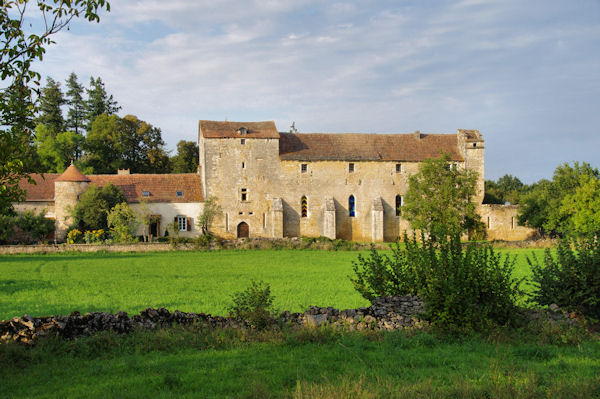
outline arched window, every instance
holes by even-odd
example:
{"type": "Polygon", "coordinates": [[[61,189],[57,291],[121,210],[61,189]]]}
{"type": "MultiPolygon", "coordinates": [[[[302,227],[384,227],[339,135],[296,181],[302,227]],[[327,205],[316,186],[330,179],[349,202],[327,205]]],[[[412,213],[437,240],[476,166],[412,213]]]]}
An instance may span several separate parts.
{"type": "Polygon", "coordinates": [[[395,212],[396,216],[400,216],[401,214],[402,201],[403,199],[401,195],[396,195],[395,200],[395,212]]]}
{"type": "Polygon", "coordinates": [[[308,203],[307,198],[306,196],[302,196],[301,201],[301,216],[302,218],[306,218],[308,215],[308,203]]]}
{"type": "Polygon", "coordinates": [[[350,217],[355,217],[356,213],[356,205],[355,198],[352,194],[349,198],[348,202],[349,214],[350,217]]]}

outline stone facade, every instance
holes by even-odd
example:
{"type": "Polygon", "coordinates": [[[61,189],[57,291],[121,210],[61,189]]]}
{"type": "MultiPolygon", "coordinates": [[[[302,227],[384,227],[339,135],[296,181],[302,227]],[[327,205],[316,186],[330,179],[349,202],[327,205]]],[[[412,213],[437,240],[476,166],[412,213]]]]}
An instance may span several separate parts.
{"type": "MultiPolygon", "coordinates": [[[[177,175],[130,175],[128,170],[112,175],[83,175],[72,165],[61,175],[47,174],[43,181],[36,175],[37,186],[27,186],[27,202],[15,205],[20,210],[47,208],[47,216],[56,218],[58,239],[64,237],[71,222],[70,211],[90,184],[104,185],[110,183],[121,187],[134,210],[140,210],[144,205],[159,221],[153,228],[154,235],[164,235],[169,223],[185,218],[181,235],[194,236],[200,233],[195,223],[206,198],[215,197],[224,211],[212,227],[213,232],[225,238],[252,237],[278,238],[303,236],[360,241],[393,241],[410,229],[408,221],[399,216],[410,175],[417,172],[422,161],[446,153],[456,167],[472,170],[478,173],[477,191],[474,201],[480,205],[484,196],[484,140],[478,130],[459,130],[454,134],[423,134],[418,131],[407,134],[305,134],[278,132],[273,122],[232,122],[200,121],[198,134],[199,164],[197,173],[177,175]]],[[[533,230],[516,225],[516,207],[481,205],[479,210],[488,227],[488,238],[493,239],[516,240],[531,237],[533,230]]],[[[143,233],[147,226],[141,226],[139,234],[143,233]]]]}
{"type": "MultiPolygon", "coordinates": [[[[200,167],[205,197],[215,196],[223,209],[223,215],[214,227],[216,233],[227,238],[237,237],[239,224],[247,225],[249,237],[271,237],[322,236],[359,241],[392,241],[410,229],[408,221],[397,215],[396,207],[401,204],[408,189],[409,176],[418,171],[420,163],[426,158],[446,153],[457,167],[477,171],[477,193],[473,201],[480,204],[484,196],[484,140],[477,130],[459,130],[456,134],[430,135],[417,132],[401,135],[305,134],[278,133],[273,122],[227,122],[201,121],[199,129],[200,167]]],[[[512,217],[505,210],[484,208],[486,213],[499,220],[512,217]]],[[[490,234],[496,238],[509,231],[503,230],[490,234]]],[[[504,239],[517,236],[512,231],[504,239]]]]}

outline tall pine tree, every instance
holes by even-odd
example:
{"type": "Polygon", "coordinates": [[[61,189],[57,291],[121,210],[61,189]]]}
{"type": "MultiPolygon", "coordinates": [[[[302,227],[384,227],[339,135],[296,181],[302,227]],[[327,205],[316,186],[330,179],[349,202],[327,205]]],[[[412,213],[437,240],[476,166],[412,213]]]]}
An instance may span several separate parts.
{"type": "Polygon", "coordinates": [[[41,90],[40,101],[39,115],[37,119],[38,123],[45,125],[54,136],[64,130],[65,124],[61,107],[65,102],[62,92],[60,88],[60,83],[48,76],[46,86],[41,90]]]}
{"type": "Polygon", "coordinates": [[[101,114],[112,115],[121,109],[117,102],[112,95],[108,95],[106,91],[103,83],[100,77],[95,79],[91,76],[90,83],[90,88],[86,90],[88,97],[85,104],[85,108],[86,130],[89,132],[95,119],[101,114]]]}
{"type": "Polygon", "coordinates": [[[78,82],[76,73],[72,72],[66,81],[66,89],[67,87],[66,95],[67,99],[66,101],[69,106],[67,116],[66,127],[74,130],[76,134],[81,134],[80,130],[84,129],[85,107],[85,103],[83,96],[84,87],[78,82]]]}

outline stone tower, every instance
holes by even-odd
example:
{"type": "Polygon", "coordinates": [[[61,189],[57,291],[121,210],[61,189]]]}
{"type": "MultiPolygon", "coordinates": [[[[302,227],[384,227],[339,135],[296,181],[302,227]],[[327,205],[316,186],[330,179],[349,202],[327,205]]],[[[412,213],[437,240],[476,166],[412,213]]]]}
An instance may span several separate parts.
{"type": "Polygon", "coordinates": [[[483,203],[485,178],[484,173],[484,141],[481,133],[477,130],[468,130],[458,129],[458,148],[460,153],[464,159],[466,169],[472,170],[478,173],[477,188],[476,196],[473,199],[476,205],[483,203]]]}
{"type": "Polygon", "coordinates": [[[55,202],[56,228],[56,238],[61,241],[66,237],[67,231],[73,221],[71,213],[79,199],[79,195],[86,191],[89,185],[90,179],[80,172],[73,163],[71,164],[60,177],[55,180],[55,194],[54,198],[55,202]]]}

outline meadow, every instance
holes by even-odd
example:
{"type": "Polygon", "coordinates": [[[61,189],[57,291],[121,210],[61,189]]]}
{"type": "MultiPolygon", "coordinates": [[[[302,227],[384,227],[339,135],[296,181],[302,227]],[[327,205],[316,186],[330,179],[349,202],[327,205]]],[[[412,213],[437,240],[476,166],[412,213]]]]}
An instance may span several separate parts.
{"type": "MultiPolygon", "coordinates": [[[[49,255],[32,255],[0,256],[0,320],[26,314],[37,316],[55,314],[68,314],[75,310],[82,312],[99,311],[136,313],[148,307],[164,307],[172,311],[177,310],[225,315],[233,293],[241,291],[246,288],[251,280],[261,280],[270,284],[275,298],[275,305],[279,310],[304,311],[311,305],[330,306],[342,309],[369,305],[355,290],[348,277],[352,272],[352,261],[357,259],[358,252],[348,251],[286,250],[229,250],[223,251],[88,254],[68,253],[49,255]]],[[[530,271],[525,257],[533,252],[542,257],[543,250],[514,249],[499,249],[501,254],[516,257],[515,277],[527,277],[530,271]]]]}
{"type": "MultiPolygon", "coordinates": [[[[209,330],[198,327],[175,326],[154,331],[140,331],[125,335],[108,332],[71,341],[54,338],[41,339],[34,347],[0,343],[0,397],[169,398],[173,397],[240,398],[399,398],[407,397],[502,398],[600,398],[600,341],[581,330],[543,329],[498,330],[490,334],[458,337],[438,336],[426,331],[406,332],[344,332],[325,327],[295,330],[284,326],[275,330],[209,330]]],[[[229,250],[212,252],[172,252],[154,253],[26,255],[0,257],[0,318],[4,319],[19,315],[67,314],[73,311],[126,311],[133,314],[149,306],[225,315],[233,293],[245,289],[251,279],[270,282],[277,308],[300,311],[312,304],[342,308],[354,308],[368,304],[354,290],[348,278],[359,252],[298,250],[229,250]]],[[[530,273],[525,256],[534,252],[541,257],[543,250],[501,249],[502,255],[517,256],[515,277],[527,277],[530,273]]]]}

